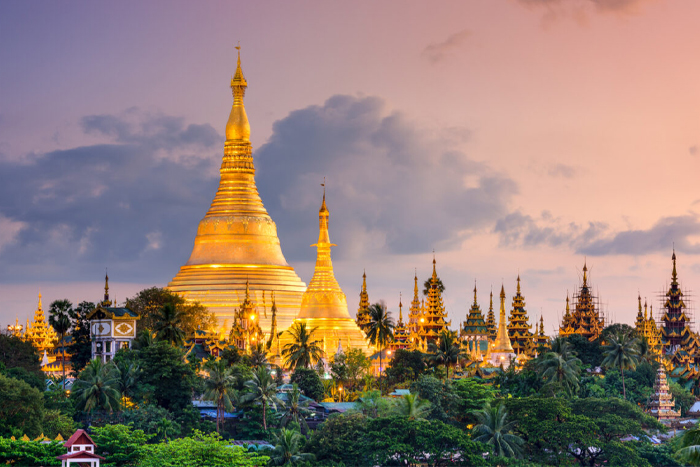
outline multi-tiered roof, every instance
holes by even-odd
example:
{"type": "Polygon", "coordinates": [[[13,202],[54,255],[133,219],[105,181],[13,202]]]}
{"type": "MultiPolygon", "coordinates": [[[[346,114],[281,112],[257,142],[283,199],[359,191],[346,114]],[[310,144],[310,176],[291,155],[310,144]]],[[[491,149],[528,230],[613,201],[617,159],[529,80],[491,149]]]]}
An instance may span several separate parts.
{"type": "Polygon", "coordinates": [[[649,411],[650,415],[660,420],[680,418],[680,411],[674,410],[675,404],[670,393],[665,370],[663,365],[659,365],[656,380],[654,386],[654,392],[651,397],[651,400],[649,404],[649,411]]]}
{"type": "Polygon", "coordinates": [[[525,309],[525,303],[524,298],[521,293],[520,278],[518,274],[516,294],[512,300],[512,309],[509,317],[508,332],[511,343],[514,350],[517,355],[524,354],[530,354],[533,348],[533,335],[530,330],[531,326],[525,309]]]}
{"type": "Polygon", "coordinates": [[[587,273],[588,269],[584,263],[583,272],[583,283],[578,293],[574,295],[575,305],[575,309],[572,315],[572,325],[575,334],[579,334],[585,337],[590,341],[596,340],[600,335],[605,325],[603,317],[600,314],[597,303],[597,298],[592,293],[591,288],[588,283],[587,273]]]}
{"type": "Polygon", "coordinates": [[[661,354],[661,332],[654,321],[653,312],[649,313],[647,304],[645,299],[644,307],[642,311],[641,295],[638,295],[638,314],[635,323],[635,328],[637,331],[646,341],[649,353],[657,357],[661,354]]]}
{"type": "Polygon", "coordinates": [[[474,301],[470,309],[466,319],[463,323],[461,332],[461,336],[464,340],[469,354],[472,360],[476,360],[480,357],[482,353],[486,352],[488,345],[488,327],[482,315],[480,307],[477,302],[477,289],[475,283],[474,292],[474,301]]]}
{"type": "Polygon", "coordinates": [[[493,309],[493,294],[491,290],[490,295],[490,300],[488,313],[486,321],[487,328],[487,332],[488,340],[491,341],[495,340],[497,333],[497,325],[493,309]]]}
{"type": "Polygon", "coordinates": [[[37,309],[35,311],[34,318],[31,323],[27,320],[26,330],[24,335],[24,339],[32,344],[39,352],[47,351],[52,351],[59,341],[56,333],[53,328],[48,323],[44,314],[42,303],[42,297],[39,293],[37,309]]]}
{"type": "Polygon", "coordinates": [[[412,350],[415,344],[411,340],[411,336],[408,325],[403,320],[403,314],[402,310],[403,306],[401,297],[400,296],[399,307],[399,318],[394,328],[394,341],[388,346],[392,350],[403,349],[412,350]]]}
{"type": "Polygon", "coordinates": [[[363,272],[363,281],[362,288],[360,294],[360,299],[356,316],[356,322],[359,327],[365,332],[366,332],[370,322],[369,309],[370,304],[367,290],[366,279],[366,274],[367,273],[363,272]]]}
{"type": "Polygon", "coordinates": [[[561,326],[559,328],[559,336],[564,337],[574,334],[575,332],[573,316],[571,315],[570,308],[570,304],[568,292],[567,292],[565,313],[562,322],[561,326]]]}
{"type": "Polygon", "coordinates": [[[442,292],[439,285],[439,280],[436,271],[436,262],[434,257],[433,262],[433,272],[429,282],[429,286],[427,298],[423,308],[420,336],[428,343],[437,341],[439,335],[442,330],[447,330],[451,323],[446,320],[447,316],[442,296],[442,292]]]}
{"type": "Polygon", "coordinates": [[[534,341],[536,345],[544,345],[548,344],[549,340],[548,336],[545,334],[543,317],[541,314],[540,319],[539,330],[538,330],[534,341]]]}

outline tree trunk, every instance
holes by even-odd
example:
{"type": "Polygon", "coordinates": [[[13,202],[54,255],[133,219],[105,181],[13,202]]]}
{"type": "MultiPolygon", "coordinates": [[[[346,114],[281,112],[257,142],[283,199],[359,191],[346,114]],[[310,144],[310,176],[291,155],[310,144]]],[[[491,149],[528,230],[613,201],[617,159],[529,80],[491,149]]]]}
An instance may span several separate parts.
{"type": "Polygon", "coordinates": [[[263,399],[263,422],[264,430],[267,431],[266,418],[266,403],[263,399]]]}
{"type": "Polygon", "coordinates": [[[623,389],[623,399],[626,400],[626,392],[624,374],[624,369],[621,365],[621,373],[623,389]]]}
{"type": "Polygon", "coordinates": [[[65,333],[62,333],[61,343],[62,345],[62,365],[63,381],[62,386],[64,391],[65,391],[66,385],[65,362],[65,341],[64,343],[65,337],[65,333]]]}
{"type": "Polygon", "coordinates": [[[380,347],[379,357],[380,363],[379,368],[379,372],[378,376],[379,380],[379,385],[380,393],[381,395],[382,387],[382,378],[381,380],[382,372],[382,350],[380,347]]]}

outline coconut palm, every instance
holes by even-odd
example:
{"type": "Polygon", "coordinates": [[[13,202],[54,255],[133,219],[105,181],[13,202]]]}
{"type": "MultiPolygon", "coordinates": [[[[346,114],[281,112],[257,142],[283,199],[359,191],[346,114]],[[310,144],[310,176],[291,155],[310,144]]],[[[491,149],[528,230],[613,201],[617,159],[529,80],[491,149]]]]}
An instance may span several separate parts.
{"type": "Polygon", "coordinates": [[[112,362],[105,364],[97,358],[90,361],[80,375],[73,385],[72,392],[72,397],[75,397],[77,401],[77,408],[84,412],[91,412],[96,409],[100,409],[107,410],[111,412],[119,409],[121,395],[119,391],[120,377],[119,371],[112,362]]]}
{"type": "Polygon", "coordinates": [[[604,347],[604,359],[601,365],[607,368],[613,367],[620,369],[622,379],[623,391],[623,398],[626,399],[626,391],[624,373],[624,369],[634,370],[639,362],[640,355],[639,346],[639,339],[628,334],[624,333],[620,333],[614,336],[609,336],[608,343],[604,347]]]}
{"type": "Polygon", "coordinates": [[[178,346],[182,344],[185,336],[182,328],[184,315],[182,311],[178,310],[173,303],[166,303],[161,309],[156,312],[156,322],[154,329],[158,339],[168,341],[172,344],[178,346]]]}
{"type": "Polygon", "coordinates": [[[379,350],[380,370],[379,376],[381,377],[382,367],[382,354],[387,344],[394,340],[393,332],[394,326],[393,320],[390,316],[384,305],[380,303],[376,303],[368,307],[368,313],[370,320],[367,326],[367,336],[371,344],[379,350]]]}
{"type": "Polygon", "coordinates": [[[263,410],[263,425],[265,430],[267,430],[266,417],[267,409],[268,405],[275,409],[277,405],[284,405],[282,401],[277,397],[277,387],[269,371],[265,367],[260,367],[253,373],[253,378],[245,383],[250,392],[244,395],[241,399],[242,402],[252,402],[261,403],[263,410]]]}
{"type": "Polygon", "coordinates": [[[286,427],[289,422],[292,421],[296,422],[301,428],[305,427],[306,432],[309,428],[305,418],[313,413],[308,407],[308,401],[300,402],[301,393],[296,383],[294,383],[291,390],[287,395],[287,400],[284,406],[284,411],[281,420],[281,426],[286,427]]]}
{"type": "Polygon", "coordinates": [[[322,340],[314,340],[314,334],[317,328],[308,329],[306,323],[300,322],[296,322],[286,331],[290,334],[292,341],[284,346],[282,353],[286,364],[289,369],[293,370],[299,367],[310,368],[314,363],[323,358],[322,340]]]}
{"type": "Polygon", "coordinates": [[[268,365],[267,354],[267,350],[263,342],[258,342],[251,348],[251,352],[249,356],[250,366],[256,369],[262,366],[268,365]]]}
{"type": "Polygon", "coordinates": [[[564,338],[560,337],[556,337],[551,339],[549,343],[550,351],[555,352],[562,355],[564,359],[568,359],[573,356],[575,358],[576,354],[571,343],[564,338]]]}
{"type": "Polygon", "coordinates": [[[559,352],[555,351],[548,352],[538,364],[537,368],[538,372],[545,382],[545,387],[551,387],[554,385],[560,385],[570,395],[574,393],[579,387],[579,378],[581,361],[576,356],[569,343],[564,341],[560,343],[559,352]]]}
{"type": "Polygon", "coordinates": [[[697,426],[686,431],[681,438],[681,449],[676,453],[682,462],[688,465],[696,466],[700,465],[700,427],[697,426]]]}
{"type": "Polygon", "coordinates": [[[66,379],[65,364],[66,361],[65,354],[66,345],[65,337],[71,326],[70,314],[72,311],[72,303],[68,300],[64,299],[62,300],[57,300],[51,303],[49,313],[48,322],[60,336],[60,344],[62,351],[62,367],[63,381],[62,385],[65,390],[66,379]]]}
{"type": "Polygon", "coordinates": [[[273,434],[273,441],[275,447],[271,454],[271,460],[274,465],[292,465],[303,462],[315,460],[315,455],[301,452],[301,443],[302,435],[296,430],[281,428],[278,434],[273,434]]]}
{"type": "Polygon", "coordinates": [[[449,380],[449,369],[458,363],[464,352],[457,339],[456,332],[447,330],[441,330],[437,343],[438,344],[431,342],[428,347],[428,351],[431,355],[429,359],[436,364],[445,366],[447,375],[446,375],[449,380]]]}
{"type": "Polygon", "coordinates": [[[114,364],[119,372],[119,390],[124,398],[132,395],[132,390],[136,386],[138,374],[140,370],[139,366],[135,363],[124,360],[120,360],[119,362],[114,364]]]}
{"type": "Polygon", "coordinates": [[[427,399],[422,399],[416,395],[412,394],[407,394],[396,401],[394,408],[396,414],[402,417],[406,417],[411,420],[419,419],[423,419],[425,414],[427,413],[430,407],[430,403],[427,399]]]}
{"type": "Polygon", "coordinates": [[[216,418],[217,432],[219,432],[224,420],[224,415],[226,410],[233,411],[233,405],[231,401],[232,397],[235,393],[234,386],[237,379],[233,376],[231,368],[229,368],[224,360],[210,360],[203,365],[205,370],[208,374],[204,381],[204,390],[203,398],[207,400],[216,401],[217,407],[217,414],[216,418]]]}
{"type": "Polygon", "coordinates": [[[474,441],[479,441],[491,445],[495,456],[502,457],[521,457],[521,446],[525,443],[520,437],[512,433],[515,423],[507,421],[508,413],[503,403],[500,403],[494,407],[487,403],[482,410],[473,413],[480,423],[473,428],[474,437],[474,441]]]}

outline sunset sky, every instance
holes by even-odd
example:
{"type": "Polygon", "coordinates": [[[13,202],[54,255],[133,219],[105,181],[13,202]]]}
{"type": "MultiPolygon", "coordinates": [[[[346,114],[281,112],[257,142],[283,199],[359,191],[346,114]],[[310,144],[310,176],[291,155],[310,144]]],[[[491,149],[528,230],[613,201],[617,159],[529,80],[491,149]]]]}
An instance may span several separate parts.
{"type": "Polygon", "coordinates": [[[148,286],[165,286],[189,257],[197,227],[216,191],[227,117],[232,103],[229,80],[235,69],[235,46],[240,40],[243,69],[249,85],[245,102],[251,126],[259,192],[278,229],[284,255],[307,284],[312,276],[322,181],[326,176],[335,272],[354,314],[365,268],[371,302],[385,300],[397,318],[399,293],[411,301],[414,267],[422,281],[429,276],[434,249],[453,329],[466,317],[476,279],[482,309],[488,308],[488,292],[505,284],[508,308],[519,272],[531,323],[543,313],[546,333],[553,335],[569,294],[579,285],[584,259],[609,319],[633,324],[638,293],[660,310],[659,295],[670,281],[672,248],[675,242],[680,280],[692,297],[700,287],[700,3],[694,0],[498,0],[438,2],[387,1],[189,2],[169,0],[104,2],[1,2],[0,7],[0,326],[31,317],[40,291],[46,305],[58,298],[95,301],[100,298],[105,268],[109,268],[111,291],[119,302],[148,286]]]}

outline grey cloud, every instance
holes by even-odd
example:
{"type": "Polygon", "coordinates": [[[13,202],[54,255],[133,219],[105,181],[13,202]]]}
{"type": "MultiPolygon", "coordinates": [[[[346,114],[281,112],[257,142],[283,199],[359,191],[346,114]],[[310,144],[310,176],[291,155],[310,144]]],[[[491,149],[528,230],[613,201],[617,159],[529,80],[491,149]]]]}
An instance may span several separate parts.
{"type": "Polygon", "coordinates": [[[642,255],[647,253],[668,251],[669,247],[675,243],[676,250],[692,254],[700,253],[700,243],[691,241],[689,237],[700,234],[700,221],[696,215],[685,215],[687,216],[666,217],[661,219],[648,230],[630,230],[617,233],[612,238],[598,239],[594,240],[579,250],[580,253],[597,256],[598,255],[618,254],[623,255],[642,255]]]}
{"type": "Polygon", "coordinates": [[[383,100],[375,97],[360,98],[338,95],[330,98],[324,104],[295,111],[273,125],[273,133],[267,143],[255,152],[258,186],[268,210],[277,223],[285,254],[290,259],[309,259],[309,245],[317,239],[321,190],[319,186],[325,176],[327,180],[327,201],[331,214],[331,239],[342,247],[335,253],[339,257],[355,257],[369,254],[426,252],[433,248],[452,248],[471,231],[491,224],[506,212],[506,204],[517,190],[516,182],[497,174],[484,164],[474,161],[442,139],[433,139],[426,129],[417,126],[400,113],[388,111],[383,100]],[[465,182],[466,177],[477,178],[469,187],[465,182]]]}
{"type": "Polygon", "coordinates": [[[563,223],[560,219],[553,217],[548,211],[544,211],[540,217],[536,219],[529,215],[525,215],[517,211],[508,214],[497,221],[493,231],[499,235],[501,246],[518,247],[534,247],[542,245],[553,247],[565,246],[569,248],[578,249],[596,239],[608,229],[605,223],[593,222],[583,225],[572,223],[563,223]]]}
{"type": "Polygon", "coordinates": [[[698,154],[699,150],[698,145],[694,145],[690,147],[689,148],[689,152],[691,156],[695,156],[698,154]]]}
{"type": "Polygon", "coordinates": [[[643,4],[648,3],[654,0],[515,0],[520,4],[531,9],[540,9],[545,11],[542,19],[544,27],[548,27],[552,22],[562,18],[570,18],[582,25],[587,25],[589,14],[610,14],[627,15],[639,13],[643,4]]]}
{"type": "Polygon", "coordinates": [[[552,177],[559,177],[566,178],[570,179],[575,177],[577,173],[577,169],[572,166],[564,164],[557,164],[549,167],[548,174],[552,177]]]}
{"type": "Polygon", "coordinates": [[[430,44],[422,51],[422,55],[426,57],[430,61],[434,63],[441,61],[460,48],[465,44],[467,40],[472,34],[470,30],[464,28],[464,30],[454,33],[449,36],[442,42],[430,44]]]}
{"type": "Polygon", "coordinates": [[[86,117],[82,122],[86,132],[99,134],[107,139],[107,143],[51,152],[33,156],[23,163],[0,161],[0,220],[14,228],[10,246],[0,250],[0,260],[6,265],[0,272],[0,279],[5,281],[62,279],[75,280],[94,279],[108,265],[115,275],[135,280],[164,282],[187,260],[198,223],[206,211],[216,189],[217,168],[220,162],[220,151],[211,150],[213,130],[209,125],[185,125],[182,119],[150,117],[131,109],[131,116],[136,115],[137,124],[125,117],[105,115],[86,117]],[[194,153],[197,157],[183,157],[182,150],[194,153]],[[177,148],[178,144],[187,144],[187,149],[177,148]]]}

